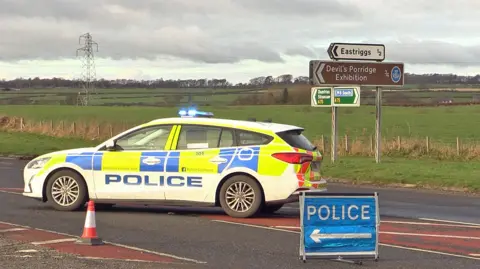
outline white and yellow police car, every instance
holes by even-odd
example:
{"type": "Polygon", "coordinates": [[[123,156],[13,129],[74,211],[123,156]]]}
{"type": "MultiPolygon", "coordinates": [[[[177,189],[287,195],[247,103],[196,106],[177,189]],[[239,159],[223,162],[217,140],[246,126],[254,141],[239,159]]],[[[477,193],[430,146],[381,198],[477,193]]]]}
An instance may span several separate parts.
{"type": "Polygon", "coordinates": [[[302,133],[305,129],[296,126],[267,122],[233,120],[214,118],[212,113],[191,110],[180,110],[180,117],[157,119],[130,129],[115,136],[96,147],[58,151],[40,156],[29,162],[24,169],[24,195],[50,204],[56,209],[66,211],[81,209],[88,200],[93,200],[100,206],[127,203],[181,205],[221,206],[229,216],[242,218],[252,216],[259,212],[270,213],[279,209],[286,203],[298,201],[299,191],[317,190],[326,191],[326,182],[321,176],[320,168],[322,156],[316,148],[302,133]]]}

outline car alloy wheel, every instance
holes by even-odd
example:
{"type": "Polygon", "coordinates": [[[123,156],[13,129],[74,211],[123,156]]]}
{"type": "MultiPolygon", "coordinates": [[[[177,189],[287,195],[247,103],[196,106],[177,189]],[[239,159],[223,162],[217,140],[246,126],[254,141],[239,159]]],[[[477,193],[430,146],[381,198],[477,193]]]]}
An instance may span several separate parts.
{"type": "Polygon", "coordinates": [[[229,186],[227,190],[225,199],[227,204],[229,208],[237,212],[245,212],[249,210],[252,206],[255,200],[255,193],[253,189],[250,185],[245,182],[240,181],[234,183],[229,186]]]}
{"type": "Polygon", "coordinates": [[[219,201],[222,208],[229,216],[237,218],[247,218],[256,215],[259,211],[263,202],[263,193],[260,185],[254,178],[244,175],[234,175],[226,180],[221,187],[219,195],[219,201]]]}
{"type": "Polygon", "coordinates": [[[80,192],[80,188],[77,182],[74,178],[67,176],[61,176],[56,179],[53,183],[51,190],[52,197],[56,203],[62,206],[67,207],[72,205],[78,200],[80,192]]]}
{"type": "Polygon", "coordinates": [[[56,209],[63,211],[72,211],[82,209],[89,198],[87,185],[83,177],[77,172],[67,169],[57,171],[57,172],[50,176],[49,176],[46,187],[46,192],[48,203],[56,209]]]}

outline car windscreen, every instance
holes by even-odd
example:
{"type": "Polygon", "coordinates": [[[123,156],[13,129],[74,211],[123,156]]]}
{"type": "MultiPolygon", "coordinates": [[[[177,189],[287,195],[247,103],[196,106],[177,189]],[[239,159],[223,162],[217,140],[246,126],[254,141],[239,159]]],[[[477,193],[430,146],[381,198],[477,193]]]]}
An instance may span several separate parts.
{"type": "Polygon", "coordinates": [[[282,132],[278,132],[277,135],[280,137],[287,143],[291,146],[294,147],[310,151],[316,150],[316,146],[314,145],[302,134],[303,130],[299,129],[295,129],[297,130],[291,130],[282,132]]]}

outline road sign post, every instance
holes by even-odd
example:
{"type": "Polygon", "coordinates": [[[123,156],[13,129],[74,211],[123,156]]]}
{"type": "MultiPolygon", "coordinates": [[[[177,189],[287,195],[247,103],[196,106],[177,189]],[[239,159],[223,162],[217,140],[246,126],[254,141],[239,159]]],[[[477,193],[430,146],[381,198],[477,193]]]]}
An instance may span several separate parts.
{"type": "Polygon", "coordinates": [[[375,137],[376,141],[375,142],[375,157],[376,163],[380,163],[381,155],[381,129],[382,109],[381,111],[382,103],[382,90],[379,86],[376,89],[376,124],[375,128],[376,132],[375,137]]]}
{"type": "Polygon", "coordinates": [[[308,257],[315,257],[323,259],[332,259],[338,261],[343,261],[353,263],[362,263],[357,260],[373,260],[378,261],[379,256],[378,249],[378,236],[380,221],[378,197],[378,193],[334,193],[312,192],[302,192],[300,196],[300,258],[305,262],[308,257]],[[344,258],[354,259],[358,261],[346,260],[344,258]]]}
{"type": "Polygon", "coordinates": [[[331,113],[332,117],[331,122],[331,160],[334,164],[337,158],[337,153],[338,135],[338,131],[337,127],[338,123],[338,109],[336,106],[332,106],[332,110],[331,113]]]}

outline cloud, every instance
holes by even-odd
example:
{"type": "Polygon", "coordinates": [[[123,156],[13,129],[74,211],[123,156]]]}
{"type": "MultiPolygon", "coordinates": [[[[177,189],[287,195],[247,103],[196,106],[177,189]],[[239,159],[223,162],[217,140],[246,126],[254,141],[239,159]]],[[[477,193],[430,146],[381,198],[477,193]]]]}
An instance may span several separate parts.
{"type": "Polygon", "coordinates": [[[89,31],[100,47],[95,57],[115,60],[142,59],[154,62],[164,59],[204,64],[237,64],[248,61],[288,65],[289,56],[302,57],[306,60],[317,58],[327,58],[326,50],[330,42],[357,42],[374,39],[378,42],[386,44],[387,60],[403,61],[411,64],[442,63],[456,65],[478,65],[480,58],[479,50],[476,46],[480,41],[474,34],[480,26],[480,22],[476,14],[480,8],[480,1],[457,0],[454,5],[446,0],[429,1],[415,0],[394,1],[378,0],[300,0],[294,1],[274,0],[113,0],[0,0],[0,37],[0,61],[5,62],[40,59],[44,60],[73,59],[80,46],[78,37],[89,31]]]}
{"type": "Polygon", "coordinates": [[[447,64],[461,66],[476,66],[480,65],[480,46],[476,45],[462,45],[446,42],[428,40],[428,41],[414,41],[394,42],[388,43],[385,47],[389,49],[386,52],[386,57],[394,61],[403,61],[412,64],[447,64]]]}

